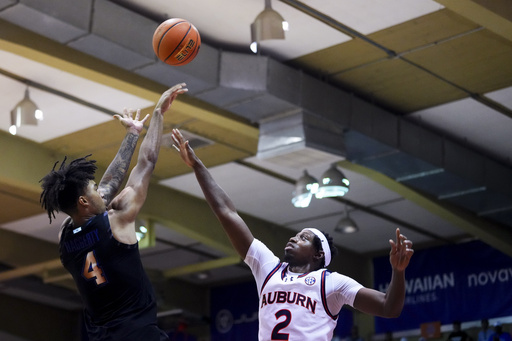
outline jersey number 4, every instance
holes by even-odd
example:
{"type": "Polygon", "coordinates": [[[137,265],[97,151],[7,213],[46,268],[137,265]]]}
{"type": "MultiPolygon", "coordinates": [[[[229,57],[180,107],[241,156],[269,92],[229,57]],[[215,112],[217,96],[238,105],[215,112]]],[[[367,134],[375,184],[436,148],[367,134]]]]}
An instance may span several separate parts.
{"type": "Polygon", "coordinates": [[[99,267],[93,250],[87,253],[85,260],[82,274],[85,279],[90,280],[95,280],[97,286],[106,283],[106,279],[103,273],[103,270],[99,267]]]}
{"type": "Polygon", "coordinates": [[[291,320],[291,312],[288,310],[281,310],[277,312],[276,311],[275,317],[276,315],[276,320],[279,320],[284,315],[285,319],[277,324],[272,331],[271,338],[271,340],[289,340],[289,334],[285,333],[281,333],[280,331],[285,328],[290,324],[291,320]]]}

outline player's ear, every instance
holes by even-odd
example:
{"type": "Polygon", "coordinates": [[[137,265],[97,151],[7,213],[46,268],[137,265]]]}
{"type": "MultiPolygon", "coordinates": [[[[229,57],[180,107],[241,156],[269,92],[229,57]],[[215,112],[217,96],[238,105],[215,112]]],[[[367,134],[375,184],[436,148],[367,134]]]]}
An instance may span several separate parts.
{"type": "Polygon", "coordinates": [[[324,256],[324,251],[318,251],[314,256],[315,261],[321,261],[321,260],[325,255],[324,256]]]}
{"type": "Polygon", "coordinates": [[[88,206],[88,201],[86,197],[84,196],[80,196],[78,200],[78,204],[84,206],[88,206]]]}

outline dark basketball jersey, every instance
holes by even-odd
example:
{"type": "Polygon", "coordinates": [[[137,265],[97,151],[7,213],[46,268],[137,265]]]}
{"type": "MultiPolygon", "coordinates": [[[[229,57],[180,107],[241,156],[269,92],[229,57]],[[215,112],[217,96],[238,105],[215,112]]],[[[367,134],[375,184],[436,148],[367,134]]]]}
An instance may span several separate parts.
{"type": "Polygon", "coordinates": [[[63,229],[60,242],[60,255],[63,266],[72,274],[85,306],[84,319],[90,340],[166,340],[165,334],[156,327],[156,315],[157,311],[153,287],[143,268],[137,244],[129,245],[118,242],[112,234],[107,212],[91,218],[85,225],[79,227],[67,226],[63,229]]]}

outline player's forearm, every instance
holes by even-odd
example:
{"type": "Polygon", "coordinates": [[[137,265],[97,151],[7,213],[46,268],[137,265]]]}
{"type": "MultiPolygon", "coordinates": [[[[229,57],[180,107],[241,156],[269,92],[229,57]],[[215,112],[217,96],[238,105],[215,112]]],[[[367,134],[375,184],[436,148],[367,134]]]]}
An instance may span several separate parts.
{"type": "Polygon", "coordinates": [[[221,215],[226,209],[230,211],[235,211],[235,207],[232,201],[225,192],[215,181],[211,175],[209,171],[199,159],[198,159],[193,167],[196,177],[201,188],[205,196],[206,200],[213,211],[217,216],[221,215]]]}
{"type": "Polygon", "coordinates": [[[109,203],[119,189],[127,173],[139,138],[139,134],[129,131],[128,131],[124,138],[118,151],[115,157],[108,167],[99,184],[99,188],[101,188],[104,200],[109,203]]]}
{"type": "Polygon", "coordinates": [[[141,145],[138,157],[138,164],[147,163],[153,167],[157,161],[161,143],[161,139],[163,127],[163,115],[159,109],[156,109],[153,114],[147,133],[141,145]]]}
{"type": "Polygon", "coordinates": [[[384,316],[389,317],[398,317],[401,313],[404,305],[405,297],[405,271],[393,270],[391,279],[390,284],[386,293],[386,298],[384,308],[384,316]]]}

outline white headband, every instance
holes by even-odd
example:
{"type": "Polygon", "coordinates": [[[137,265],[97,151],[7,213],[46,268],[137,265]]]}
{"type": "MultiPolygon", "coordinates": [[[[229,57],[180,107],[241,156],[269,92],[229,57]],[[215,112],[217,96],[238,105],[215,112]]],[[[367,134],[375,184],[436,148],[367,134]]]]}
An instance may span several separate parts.
{"type": "Polygon", "coordinates": [[[312,232],[320,239],[323,251],[324,251],[325,265],[326,268],[330,263],[331,259],[331,253],[329,245],[327,239],[323,233],[317,229],[315,228],[306,228],[306,230],[310,230],[312,232]]]}

